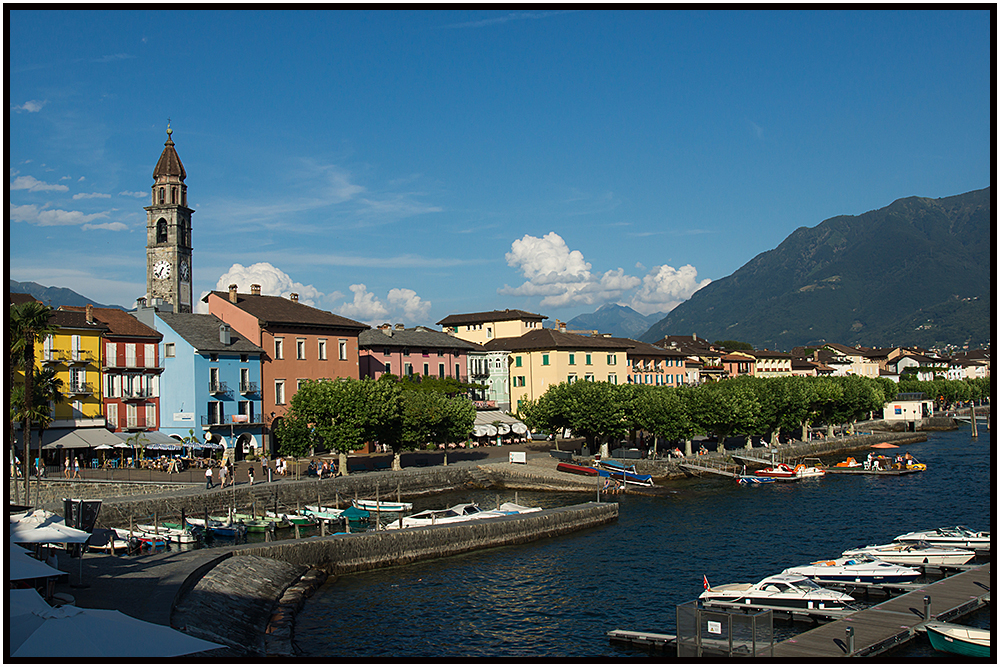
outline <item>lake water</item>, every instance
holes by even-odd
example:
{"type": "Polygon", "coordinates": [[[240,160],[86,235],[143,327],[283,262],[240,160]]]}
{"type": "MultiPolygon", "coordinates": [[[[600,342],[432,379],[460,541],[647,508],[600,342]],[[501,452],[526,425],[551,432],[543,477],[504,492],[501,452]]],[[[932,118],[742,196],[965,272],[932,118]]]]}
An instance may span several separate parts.
{"type": "MultiPolygon", "coordinates": [[[[927,472],[890,478],[859,475],[829,475],[821,479],[743,487],[721,477],[680,481],[669,485],[676,493],[665,497],[619,496],[620,516],[616,523],[558,538],[338,578],[324,586],[308,601],[296,621],[296,646],[308,656],[341,656],[377,658],[420,658],[643,657],[646,652],[609,643],[605,634],[613,628],[674,634],[676,606],[699,596],[704,576],[712,583],[754,582],[788,567],[839,556],[846,548],[886,542],[907,531],[962,524],[979,531],[992,527],[992,435],[982,427],[976,441],[964,430],[928,434],[928,441],[903,448],[929,467],[927,472]]],[[[514,499],[514,492],[447,493],[415,504],[414,511],[476,499],[484,507],[514,499]]],[[[590,501],[591,494],[517,493],[520,504],[554,507],[590,501]]],[[[931,656],[946,659],[921,638],[894,653],[892,657],[931,656]]],[[[775,620],[775,636],[779,640],[808,629],[810,625],[775,620]]],[[[990,628],[990,609],[964,620],[967,624],[990,628]]]]}

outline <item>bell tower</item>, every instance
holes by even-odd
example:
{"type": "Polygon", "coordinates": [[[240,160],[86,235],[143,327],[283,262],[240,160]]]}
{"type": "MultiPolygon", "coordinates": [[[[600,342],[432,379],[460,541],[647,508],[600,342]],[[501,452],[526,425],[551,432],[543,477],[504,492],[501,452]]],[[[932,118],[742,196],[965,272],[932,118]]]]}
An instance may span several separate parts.
{"type": "Polygon", "coordinates": [[[165,146],[153,172],[152,199],[151,205],[144,208],[147,213],[147,293],[148,303],[153,304],[155,299],[160,299],[173,305],[174,313],[192,313],[192,274],[191,217],[194,211],[187,207],[186,174],[171,137],[172,131],[168,124],[165,146]]]}

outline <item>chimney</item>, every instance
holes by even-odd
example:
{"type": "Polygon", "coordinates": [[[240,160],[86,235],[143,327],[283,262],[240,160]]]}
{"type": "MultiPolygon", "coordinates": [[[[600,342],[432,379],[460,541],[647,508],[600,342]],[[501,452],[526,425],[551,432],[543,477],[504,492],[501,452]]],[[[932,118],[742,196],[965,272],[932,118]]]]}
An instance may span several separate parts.
{"type": "Polygon", "coordinates": [[[395,329],[400,331],[404,330],[404,324],[400,323],[398,323],[395,325],[395,329]]]}
{"type": "Polygon", "coordinates": [[[137,308],[141,309],[146,307],[146,297],[143,296],[136,299],[137,308]]]}
{"type": "Polygon", "coordinates": [[[259,296],[260,294],[260,290],[261,288],[259,284],[252,284],[251,287],[251,295],[255,295],[259,296]]]}
{"type": "Polygon", "coordinates": [[[233,304],[237,303],[237,291],[238,287],[235,283],[228,286],[229,294],[229,299],[233,304]]]}
{"type": "Polygon", "coordinates": [[[384,334],[390,337],[392,336],[392,326],[388,323],[383,323],[379,328],[384,334]]]}
{"type": "Polygon", "coordinates": [[[86,320],[88,324],[94,324],[93,315],[93,307],[91,303],[86,306],[86,320]]]}
{"type": "Polygon", "coordinates": [[[220,343],[228,347],[231,343],[231,331],[229,325],[223,323],[219,325],[220,337],[220,343]]]}
{"type": "Polygon", "coordinates": [[[566,324],[560,320],[556,319],[556,327],[561,333],[565,333],[566,331],[566,324]]]}
{"type": "Polygon", "coordinates": [[[297,304],[299,297],[298,293],[290,293],[289,297],[291,301],[296,302],[297,304]]]}

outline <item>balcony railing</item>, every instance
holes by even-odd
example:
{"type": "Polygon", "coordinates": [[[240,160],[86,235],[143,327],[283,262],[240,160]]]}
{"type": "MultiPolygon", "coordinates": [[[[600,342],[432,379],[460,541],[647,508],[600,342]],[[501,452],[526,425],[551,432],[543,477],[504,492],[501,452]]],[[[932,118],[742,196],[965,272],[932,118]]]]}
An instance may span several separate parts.
{"type": "Polygon", "coordinates": [[[148,388],[144,389],[124,390],[122,393],[122,400],[141,400],[155,397],[154,396],[152,390],[148,388]]]}
{"type": "Polygon", "coordinates": [[[209,386],[209,392],[213,394],[228,394],[229,392],[228,384],[223,381],[210,381],[209,386]]]}
{"type": "Polygon", "coordinates": [[[85,382],[77,382],[75,383],[70,383],[67,389],[67,393],[73,395],[86,395],[94,393],[93,384],[85,382]]]}
{"type": "Polygon", "coordinates": [[[93,351],[85,350],[70,350],[66,360],[70,363],[90,363],[96,360],[93,351]]]}
{"type": "Polygon", "coordinates": [[[201,426],[208,426],[231,425],[238,426],[260,426],[264,424],[259,415],[211,415],[201,415],[201,426]]]}
{"type": "Polygon", "coordinates": [[[259,387],[257,383],[248,381],[246,382],[240,381],[240,394],[259,394],[259,387]]]}

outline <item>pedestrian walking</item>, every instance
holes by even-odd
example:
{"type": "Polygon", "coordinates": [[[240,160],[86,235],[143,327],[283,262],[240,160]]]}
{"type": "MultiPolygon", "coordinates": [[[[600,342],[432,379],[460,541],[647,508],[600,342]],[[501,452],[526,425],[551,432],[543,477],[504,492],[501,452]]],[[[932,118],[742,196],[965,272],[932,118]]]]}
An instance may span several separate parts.
{"type": "Polygon", "coordinates": [[[73,478],[81,478],[80,471],[80,465],[78,457],[74,457],[73,465],[74,469],[74,473],[73,478]]]}
{"type": "Polygon", "coordinates": [[[71,475],[70,470],[70,460],[68,454],[64,460],[63,470],[64,478],[70,478],[71,475]]]}
{"type": "Polygon", "coordinates": [[[206,489],[210,489],[214,487],[213,478],[213,474],[212,469],[210,464],[206,469],[205,475],[206,481],[206,489]]]}
{"type": "Polygon", "coordinates": [[[252,464],[252,463],[251,463],[248,468],[249,485],[250,483],[251,487],[254,483],[254,468],[252,464]]]}
{"type": "Polygon", "coordinates": [[[227,484],[227,469],[225,465],[221,465],[219,474],[220,476],[221,488],[225,488],[227,484]]]}

